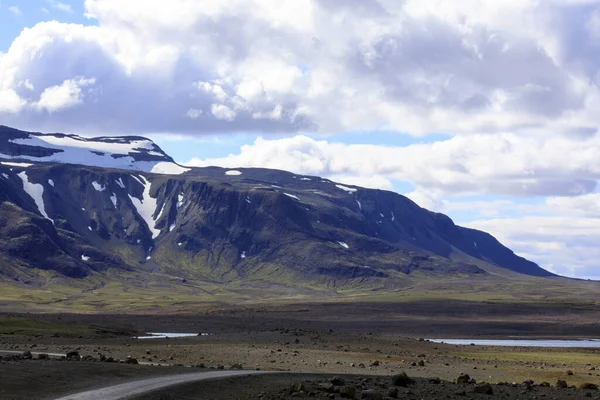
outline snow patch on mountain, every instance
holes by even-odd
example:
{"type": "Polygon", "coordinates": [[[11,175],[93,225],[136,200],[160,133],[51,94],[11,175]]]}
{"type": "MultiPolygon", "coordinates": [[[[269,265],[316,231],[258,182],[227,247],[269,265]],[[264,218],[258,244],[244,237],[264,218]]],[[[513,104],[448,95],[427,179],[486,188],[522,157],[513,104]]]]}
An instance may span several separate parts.
{"type": "Polygon", "coordinates": [[[100,184],[96,181],[94,181],[93,180],[92,185],[96,191],[101,192],[105,191],[106,189],[106,187],[100,184]]]}
{"type": "Polygon", "coordinates": [[[87,138],[71,135],[31,135],[26,138],[11,139],[10,143],[22,146],[32,146],[41,147],[56,151],[51,155],[38,157],[25,155],[13,156],[0,154],[0,157],[11,159],[16,158],[44,162],[54,162],[110,168],[136,170],[160,174],[179,175],[192,170],[174,163],[170,157],[165,154],[149,139],[138,138],[134,139],[118,138],[87,138]]]}
{"type": "MultiPolygon", "coordinates": [[[[183,167],[171,162],[159,162],[152,166],[149,166],[150,172],[158,174],[173,175],[180,175],[184,173],[188,172],[192,169],[183,167]]],[[[141,165],[145,163],[151,163],[149,162],[137,162],[141,165]]]]}
{"type": "Polygon", "coordinates": [[[337,188],[345,191],[349,193],[354,193],[358,190],[357,189],[344,186],[344,185],[337,184],[336,186],[337,188]]]}
{"type": "Polygon", "coordinates": [[[338,241],[337,243],[341,246],[347,249],[349,249],[349,245],[348,244],[344,242],[338,241]]]}
{"type": "Polygon", "coordinates": [[[298,200],[301,200],[296,196],[291,194],[285,193],[283,194],[291,198],[298,200]]]}
{"type": "Polygon", "coordinates": [[[53,180],[51,179],[49,179],[48,182],[50,185],[50,186],[55,187],[55,184],[53,180]]]}
{"type": "Polygon", "coordinates": [[[84,255],[81,256],[82,261],[87,262],[91,259],[89,258],[91,257],[84,255]]]}
{"type": "Polygon", "coordinates": [[[30,182],[26,172],[24,171],[18,174],[23,182],[24,189],[27,194],[33,199],[38,209],[38,212],[45,218],[49,220],[54,224],[54,221],[50,218],[46,212],[43,197],[44,189],[43,185],[39,184],[35,184],[30,182]]]}
{"type": "Polygon", "coordinates": [[[119,180],[115,180],[115,181],[117,184],[118,185],[123,189],[125,189],[125,186],[122,180],[122,178],[117,179],[119,180]]]}
{"type": "Polygon", "coordinates": [[[2,176],[6,179],[8,180],[9,179],[9,175],[8,175],[5,173],[3,173],[2,176]]]}
{"type": "MultiPolygon", "coordinates": [[[[13,162],[0,162],[0,164],[8,166],[16,167],[20,167],[27,168],[32,166],[34,164],[29,163],[13,162]]],[[[0,157],[12,158],[11,156],[7,156],[0,154],[0,157]]]]}
{"type": "Polygon", "coordinates": [[[152,234],[152,238],[154,239],[160,235],[161,231],[155,228],[156,222],[162,214],[162,210],[157,219],[154,218],[157,208],[157,199],[152,198],[150,195],[151,183],[142,176],[139,177],[143,180],[133,177],[144,186],[144,189],[141,200],[128,194],[130,199],[140,216],[144,221],[152,234]]]}
{"type": "Polygon", "coordinates": [[[225,172],[225,174],[229,176],[238,176],[242,175],[242,173],[241,171],[233,170],[230,170],[225,172]]]}
{"type": "Polygon", "coordinates": [[[117,208],[117,197],[115,193],[113,193],[111,197],[110,198],[110,199],[112,202],[115,208],[117,208]]]}

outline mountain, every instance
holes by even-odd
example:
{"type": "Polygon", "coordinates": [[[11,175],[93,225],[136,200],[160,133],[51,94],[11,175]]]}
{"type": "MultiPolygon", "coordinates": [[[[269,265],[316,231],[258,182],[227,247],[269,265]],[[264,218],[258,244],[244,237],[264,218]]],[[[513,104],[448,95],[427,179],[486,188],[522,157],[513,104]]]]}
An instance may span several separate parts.
{"type": "Polygon", "coordinates": [[[516,255],[489,234],[455,225],[449,217],[423,209],[407,198],[396,193],[341,184],[317,177],[266,169],[187,168],[179,165],[153,142],[143,137],[101,137],[91,139],[73,135],[31,133],[0,126],[0,279],[40,286],[50,279],[62,279],[66,282],[89,279],[108,281],[116,279],[133,279],[140,285],[156,277],[198,284],[252,286],[267,289],[274,286],[294,292],[298,288],[398,289],[424,280],[479,279],[483,277],[524,276],[549,277],[554,275],[535,264],[516,255]]]}

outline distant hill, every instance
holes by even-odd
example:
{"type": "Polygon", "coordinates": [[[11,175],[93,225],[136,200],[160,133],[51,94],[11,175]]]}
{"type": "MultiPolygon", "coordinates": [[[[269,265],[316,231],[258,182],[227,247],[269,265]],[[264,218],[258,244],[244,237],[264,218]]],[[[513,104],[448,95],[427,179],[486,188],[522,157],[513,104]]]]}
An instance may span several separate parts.
{"type": "Polygon", "coordinates": [[[72,135],[31,133],[0,126],[0,275],[9,280],[35,285],[42,275],[30,271],[53,271],[68,280],[97,279],[109,280],[116,276],[134,277],[141,285],[148,276],[175,277],[181,281],[210,282],[217,285],[245,285],[269,289],[272,285],[289,288],[291,294],[298,288],[357,288],[398,289],[420,281],[491,277],[513,274],[545,277],[554,276],[535,264],[516,255],[487,233],[457,226],[446,216],[423,209],[406,197],[388,191],[365,189],[320,178],[267,169],[186,168],[177,164],[151,140],[140,137],[106,137],[90,139],[72,135]]]}

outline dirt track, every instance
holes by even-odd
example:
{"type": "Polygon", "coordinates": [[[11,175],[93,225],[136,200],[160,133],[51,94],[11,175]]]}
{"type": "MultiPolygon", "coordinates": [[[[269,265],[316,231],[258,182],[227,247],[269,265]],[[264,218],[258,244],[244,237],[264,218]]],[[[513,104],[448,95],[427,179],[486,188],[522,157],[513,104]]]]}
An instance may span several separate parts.
{"type": "MultiPolygon", "coordinates": [[[[33,352],[63,354],[74,349],[94,360],[106,357],[124,360],[128,357],[137,358],[140,363],[181,365],[226,369],[235,364],[242,364],[245,370],[255,369],[309,373],[372,376],[390,376],[403,370],[413,378],[437,377],[452,383],[462,372],[467,373],[478,382],[522,382],[529,379],[554,385],[558,379],[565,379],[571,386],[587,382],[600,383],[600,352],[596,350],[515,348],[499,348],[448,345],[419,341],[419,337],[541,336],[569,337],[600,336],[599,313],[594,307],[570,310],[549,305],[518,307],[513,305],[479,303],[472,309],[468,304],[451,302],[442,305],[430,303],[400,304],[352,304],[298,305],[219,310],[197,315],[140,315],[44,315],[38,317],[48,321],[70,324],[110,326],[145,332],[212,332],[211,336],[171,339],[136,340],[130,337],[62,337],[54,334],[25,336],[18,334],[0,336],[0,348],[18,352],[28,350],[33,352]]],[[[190,368],[80,362],[34,361],[0,362],[0,399],[44,399],[152,376],[191,372],[190,368]]],[[[282,378],[254,378],[262,384],[270,381],[276,399],[279,390],[296,383],[282,378]]],[[[209,394],[211,385],[220,386],[216,383],[196,384],[209,394]]],[[[168,389],[181,395],[181,399],[193,399],[178,389],[168,389]]],[[[498,392],[511,391],[511,387],[503,387],[498,392]]],[[[581,393],[574,390],[563,395],[581,393]]],[[[547,392],[551,399],[554,392],[547,392]]]]}

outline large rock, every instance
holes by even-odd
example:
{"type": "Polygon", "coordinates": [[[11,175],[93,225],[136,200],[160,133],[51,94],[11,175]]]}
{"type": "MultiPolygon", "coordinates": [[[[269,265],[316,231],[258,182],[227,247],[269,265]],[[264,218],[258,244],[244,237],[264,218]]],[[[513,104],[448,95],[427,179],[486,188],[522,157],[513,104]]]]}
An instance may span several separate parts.
{"type": "Polygon", "coordinates": [[[568,385],[566,381],[562,380],[557,380],[556,385],[557,388],[564,389],[568,388],[568,385]]]}
{"type": "Polygon", "coordinates": [[[493,387],[488,383],[485,383],[475,386],[474,391],[474,393],[490,395],[493,395],[493,387]]]}
{"type": "Polygon", "coordinates": [[[404,372],[402,372],[392,377],[392,384],[395,386],[405,387],[413,383],[414,381],[404,372]]]}
{"type": "Polygon", "coordinates": [[[330,379],[331,384],[335,385],[336,386],[344,386],[345,384],[345,380],[342,378],[337,376],[330,379]]]}
{"type": "Polygon", "coordinates": [[[70,361],[81,361],[81,357],[78,351],[71,351],[66,354],[66,359],[70,361]]]}
{"type": "Polygon", "coordinates": [[[591,383],[584,383],[580,385],[580,390],[592,390],[597,391],[598,389],[598,385],[591,383]]]}
{"type": "Polygon", "coordinates": [[[456,379],[456,384],[467,384],[469,383],[471,379],[469,375],[467,374],[462,374],[457,378],[456,379]]]}

